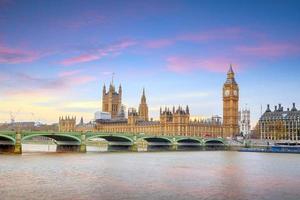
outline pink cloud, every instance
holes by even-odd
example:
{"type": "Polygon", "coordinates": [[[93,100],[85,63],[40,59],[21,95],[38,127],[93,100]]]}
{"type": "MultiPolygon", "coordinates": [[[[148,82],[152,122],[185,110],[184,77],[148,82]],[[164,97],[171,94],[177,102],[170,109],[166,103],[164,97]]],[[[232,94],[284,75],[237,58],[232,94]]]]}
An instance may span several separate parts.
{"type": "Polygon", "coordinates": [[[61,64],[65,65],[69,65],[85,62],[87,62],[100,59],[101,58],[100,55],[96,55],[92,54],[91,55],[85,54],[86,55],[82,55],[66,59],[61,62],[61,64]]]}
{"type": "Polygon", "coordinates": [[[40,58],[40,55],[37,53],[32,51],[28,51],[19,49],[15,49],[6,47],[0,44],[0,63],[7,64],[14,64],[27,62],[31,62],[35,60],[40,58]]]}
{"type": "MultiPolygon", "coordinates": [[[[231,63],[229,59],[223,58],[213,58],[203,59],[201,58],[189,57],[174,56],[172,57],[167,58],[167,69],[170,71],[178,73],[186,73],[199,70],[203,70],[215,72],[226,72],[228,69],[230,63],[231,63]]],[[[239,67],[238,65],[234,65],[236,69],[237,68],[239,67]]]]}
{"type": "Polygon", "coordinates": [[[51,94],[64,93],[75,87],[79,85],[83,85],[93,81],[97,79],[93,76],[87,75],[79,75],[79,71],[73,71],[63,72],[58,74],[57,77],[49,78],[43,78],[37,77],[24,73],[18,73],[0,74],[0,78],[4,77],[1,89],[6,96],[16,96],[25,94],[28,95],[28,94],[38,96],[48,95],[51,94]]]}
{"type": "Polygon", "coordinates": [[[233,27],[229,28],[224,28],[209,30],[207,30],[199,32],[191,33],[187,33],[167,38],[149,40],[144,42],[144,45],[149,48],[162,48],[173,45],[177,42],[183,41],[194,42],[205,42],[213,40],[232,39],[237,39],[241,38],[241,37],[246,34],[250,34],[248,32],[238,27],[233,27]]]}
{"type": "Polygon", "coordinates": [[[288,55],[295,54],[300,52],[300,47],[297,45],[292,44],[288,43],[262,43],[264,44],[259,44],[255,46],[240,46],[236,47],[236,50],[241,53],[247,55],[257,56],[262,57],[279,57],[288,55]]]}
{"type": "Polygon", "coordinates": [[[74,64],[88,62],[101,59],[102,58],[111,55],[117,55],[121,53],[122,51],[123,50],[135,45],[136,44],[138,44],[135,41],[131,40],[124,40],[119,42],[110,44],[103,48],[100,48],[96,50],[93,53],[89,54],[84,54],[70,58],[61,61],[61,64],[66,65],[72,65],[74,64]]]}
{"type": "Polygon", "coordinates": [[[87,76],[88,75],[84,76],[76,76],[69,79],[70,81],[71,82],[77,85],[80,85],[85,84],[89,82],[97,80],[96,79],[96,78],[92,76],[87,76]]]}

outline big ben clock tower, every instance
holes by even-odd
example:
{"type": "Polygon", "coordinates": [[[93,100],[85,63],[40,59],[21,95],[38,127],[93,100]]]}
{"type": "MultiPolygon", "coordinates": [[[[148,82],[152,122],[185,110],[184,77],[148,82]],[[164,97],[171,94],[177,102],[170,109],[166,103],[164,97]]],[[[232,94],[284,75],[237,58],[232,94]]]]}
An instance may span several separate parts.
{"type": "Polygon", "coordinates": [[[223,137],[232,137],[238,134],[239,133],[238,118],[238,111],[239,93],[239,89],[238,85],[235,80],[234,75],[233,69],[231,64],[229,70],[227,74],[227,79],[223,86],[223,137]]]}

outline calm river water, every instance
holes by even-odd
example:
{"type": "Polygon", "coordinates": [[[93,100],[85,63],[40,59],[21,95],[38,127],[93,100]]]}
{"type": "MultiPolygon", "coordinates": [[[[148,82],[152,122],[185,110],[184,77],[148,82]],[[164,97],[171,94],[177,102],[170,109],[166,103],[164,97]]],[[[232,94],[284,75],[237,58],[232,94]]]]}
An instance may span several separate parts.
{"type": "Polygon", "coordinates": [[[229,200],[241,199],[274,200],[300,200],[300,155],[292,154],[272,154],[214,151],[202,151],[197,152],[172,152],[118,153],[89,153],[85,154],[59,153],[25,153],[21,155],[0,155],[0,200],[26,199],[31,200],[41,200],[45,199],[54,200],[79,200],[84,199],[111,200],[115,199],[146,200],[179,200],[183,199],[190,200],[196,199],[229,200]]]}

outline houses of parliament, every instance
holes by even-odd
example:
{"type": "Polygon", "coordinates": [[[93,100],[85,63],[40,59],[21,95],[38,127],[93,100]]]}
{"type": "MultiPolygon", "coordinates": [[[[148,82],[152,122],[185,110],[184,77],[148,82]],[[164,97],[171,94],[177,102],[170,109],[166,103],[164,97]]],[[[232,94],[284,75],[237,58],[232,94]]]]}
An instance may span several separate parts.
{"type": "Polygon", "coordinates": [[[160,108],[160,115],[159,120],[155,121],[151,119],[149,121],[148,107],[145,89],[143,89],[138,109],[132,108],[128,108],[128,117],[126,118],[124,106],[122,104],[122,89],[121,84],[117,91],[112,80],[107,90],[105,85],[103,86],[102,95],[102,111],[100,114],[105,115],[95,119],[95,123],[93,125],[86,128],[76,125],[76,120],[73,118],[60,118],[59,123],[59,127],[60,131],[87,131],[123,133],[131,133],[155,135],[166,135],[170,136],[174,135],[179,136],[220,137],[232,137],[239,134],[238,115],[239,93],[239,87],[235,80],[235,76],[231,64],[223,88],[223,121],[219,116],[214,116],[210,119],[204,120],[191,120],[190,115],[190,110],[188,106],[182,107],[168,107],[160,108]]]}

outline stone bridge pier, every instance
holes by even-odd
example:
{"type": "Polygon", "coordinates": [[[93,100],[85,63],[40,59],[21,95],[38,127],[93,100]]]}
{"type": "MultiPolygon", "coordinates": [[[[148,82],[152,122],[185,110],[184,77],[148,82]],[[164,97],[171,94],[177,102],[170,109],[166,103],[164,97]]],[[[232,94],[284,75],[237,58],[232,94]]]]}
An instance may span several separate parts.
{"type": "Polygon", "coordinates": [[[12,135],[1,135],[0,138],[0,152],[10,153],[21,154],[22,152],[21,137],[21,133],[20,132],[14,133],[13,138],[12,135]]]}
{"type": "Polygon", "coordinates": [[[17,132],[16,135],[16,142],[14,148],[14,153],[17,154],[22,154],[22,146],[21,142],[22,140],[22,136],[20,132],[17,132]]]}

